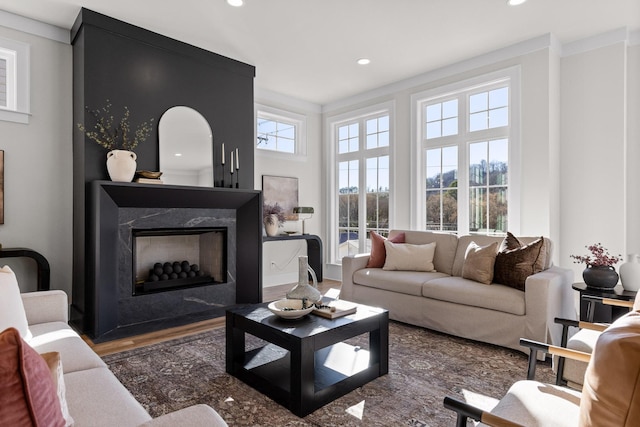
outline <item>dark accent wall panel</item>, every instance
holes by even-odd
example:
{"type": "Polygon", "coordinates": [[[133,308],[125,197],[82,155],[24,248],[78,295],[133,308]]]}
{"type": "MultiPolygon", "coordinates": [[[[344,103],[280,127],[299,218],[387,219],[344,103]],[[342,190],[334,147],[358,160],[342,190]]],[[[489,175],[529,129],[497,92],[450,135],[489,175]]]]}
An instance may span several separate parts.
{"type": "Polygon", "coordinates": [[[172,106],[183,105],[196,109],[208,120],[214,136],[215,182],[222,180],[219,164],[220,144],[224,142],[228,157],[231,150],[238,148],[240,153],[239,189],[253,189],[254,175],[254,109],[253,86],[255,67],[83,8],[80,12],[72,29],[74,84],[74,130],[73,145],[74,167],[74,258],[72,320],[77,325],[82,325],[86,302],[94,297],[86,285],[96,273],[87,258],[94,248],[87,247],[89,199],[90,183],[97,180],[108,180],[106,165],[107,150],[85,137],[77,127],[78,122],[90,129],[95,124],[84,108],[96,109],[103,107],[108,99],[115,117],[119,117],[125,105],[130,109],[132,129],[140,123],[154,118],[154,129],[149,138],[135,149],[138,169],[159,170],[159,160],[157,124],[162,114],[172,106]]]}

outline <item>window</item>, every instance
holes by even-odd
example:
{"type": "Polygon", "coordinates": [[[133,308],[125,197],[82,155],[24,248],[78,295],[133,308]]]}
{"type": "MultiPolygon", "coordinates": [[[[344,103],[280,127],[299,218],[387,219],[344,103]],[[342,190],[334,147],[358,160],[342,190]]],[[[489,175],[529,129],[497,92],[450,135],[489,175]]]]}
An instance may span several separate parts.
{"type": "Polygon", "coordinates": [[[461,234],[502,234],[517,221],[516,208],[509,203],[514,185],[515,174],[511,167],[516,149],[515,125],[513,117],[517,112],[513,98],[517,88],[517,71],[514,69],[495,75],[416,95],[416,112],[419,122],[419,157],[422,201],[417,205],[419,214],[418,227],[430,230],[453,232],[461,234]]]}
{"type": "Polygon", "coordinates": [[[7,95],[7,59],[0,55],[0,108],[8,108],[7,95]]]}
{"type": "Polygon", "coordinates": [[[267,152],[288,154],[293,155],[306,155],[306,136],[305,125],[306,121],[304,116],[264,106],[257,106],[256,131],[256,146],[259,151],[263,153],[267,152]]]}
{"type": "Polygon", "coordinates": [[[30,99],[29,86],[30,75],[29,68],[29,45],[24,43],[2,38],[0,38],[0,120],[11,121],[21,123],[28,123],[29,113],[29,103],[30,99]]]}
{"type": "Polygon", "coordinates": [[[390,108],[379,108],[372,111],[333,121],[330,125],[335,156],[336,180],[333,193],[335,197],[337,206],[332,222],[334,231],[332,238],[332,259],[336,262],[340,262],[343,256],[367,252],[371,249],[369,233],[373,230],[383,235],[388,235],[390,220],[390,143],[391,139],[390,108]]]}

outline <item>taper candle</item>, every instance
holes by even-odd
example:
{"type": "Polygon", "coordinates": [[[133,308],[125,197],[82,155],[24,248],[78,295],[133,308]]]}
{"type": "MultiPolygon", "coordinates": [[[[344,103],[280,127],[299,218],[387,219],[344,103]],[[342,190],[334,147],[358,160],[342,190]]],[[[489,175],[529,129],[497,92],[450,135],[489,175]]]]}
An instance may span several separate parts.
{"type": "Polygon", "coordinates": [[[233,174],[234,172],[233,166],[234,164],[234,153],[235,152],[231,151],[231,160],[230,173],[233,174]]]}
{"type": "Polygon", "coordinates": [[[225,147],[224,143],[222,143],[221,150],[221,164],[224,165],[225,163],[225,147]]]}
{"type": "Polygon", "coordinates": [[[235,151],[236,163],[236,170],[239,170],[239,150],[237,147],[235,151]]]}

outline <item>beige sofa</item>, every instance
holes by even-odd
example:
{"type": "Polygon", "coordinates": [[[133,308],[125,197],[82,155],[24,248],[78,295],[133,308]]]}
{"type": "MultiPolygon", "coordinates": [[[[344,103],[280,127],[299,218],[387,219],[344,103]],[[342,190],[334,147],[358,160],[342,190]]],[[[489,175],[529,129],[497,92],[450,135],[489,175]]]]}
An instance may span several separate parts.
{"type": "MultiPolygon", "coordinates": [[[[75,426],[174,426],[227,426],[225,422],[213,409],[206,405],[196,405],[153,419],[118,380],[102,360],[68,324],[68,297],[63,291],[54,290],[20,294],[29,331],[24,340],[39,353],[58,352],[62,362],[64,383],[66,390],[66,402],[75,426]]],[[[16,319],[14,327],[20,329],[21,308],[14,312],[16,319]]],[[[6,292],[6,281],[0,288],[0,294],[6,292]]]]}
{"type": "MultiPolygon", "coordinates": [[[[436,272],[408,271],[390,271],[379,268],[366,268],[370,254],[343,257],[342,262],[342,276],[341,299],[387,308],[391,319],[466,338],[528,352],[526,348],[519,346],[520,337],[548,343],[560,344],[561,327],[553,322],[555,317],[575,318],[571,288],[574,272],[551,265],[551,242],[545,239],[548,248],[544,262],[544,270],[526,278],[524,291],[500,284],[483,284],[462,277],[466,249],[472,241],[481,246],[503,241],[503,237],[483,236],[456,236],[451,234],[421,231],[391,230],[390,239],[400,233],[405,233],[405,243],[420,245],[436,242],[433,262],[436,272]]],[[[531,243],[535,238],[517,237],[524,244],[531,243]]]]}

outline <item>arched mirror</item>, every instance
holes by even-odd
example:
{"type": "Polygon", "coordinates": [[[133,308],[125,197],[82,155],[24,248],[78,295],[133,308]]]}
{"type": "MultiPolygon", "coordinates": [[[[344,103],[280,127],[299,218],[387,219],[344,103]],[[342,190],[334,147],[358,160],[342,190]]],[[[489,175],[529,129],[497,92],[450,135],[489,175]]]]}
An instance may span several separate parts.
{"type": "Polygon", "coordinates": [[[176,106],[167,110],[161,117],[158,125],[159,139],[159,163],[160,169],[163,173],[161,179],[165,184],[213,187],[213,143],[212,132],[208,122],[198,111],[186,106],[176,106]]]}

